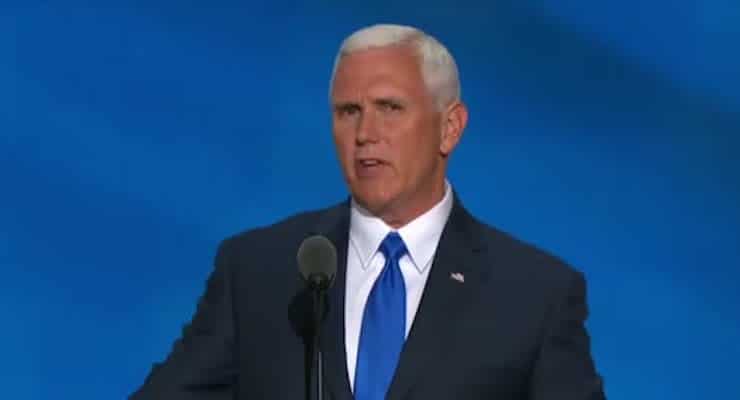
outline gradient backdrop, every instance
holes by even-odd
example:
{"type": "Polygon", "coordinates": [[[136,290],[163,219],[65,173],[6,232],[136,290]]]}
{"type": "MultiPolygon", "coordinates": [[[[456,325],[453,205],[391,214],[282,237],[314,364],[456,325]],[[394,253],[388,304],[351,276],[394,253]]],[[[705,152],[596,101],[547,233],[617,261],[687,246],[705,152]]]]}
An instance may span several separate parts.
{"type": "Polygon", "coordinates": [[[379,21],[415,24],[441,39],[457,58],[472,119],[451,166],[450,178],[468,208],[487,222],[560,255],[588,275],[594,355],[611,399],[683,399],[740,398],[738,379],[740,353],[739,266],[740,121],[740,4],[733,0],[673,1],[516,0],[484,2],[364,2],[317,1],[311,4],[152,0],[136,2],[0,2],[0,388],[3,399],[122,399],[142,382],[152,362],[164,358],[202,291],[218,241],[241,230],[270,223],[300,210],[322,207],[345,198],[346,193],[332,149],[326,86],[338,42],[356,28],[379,21]]]}

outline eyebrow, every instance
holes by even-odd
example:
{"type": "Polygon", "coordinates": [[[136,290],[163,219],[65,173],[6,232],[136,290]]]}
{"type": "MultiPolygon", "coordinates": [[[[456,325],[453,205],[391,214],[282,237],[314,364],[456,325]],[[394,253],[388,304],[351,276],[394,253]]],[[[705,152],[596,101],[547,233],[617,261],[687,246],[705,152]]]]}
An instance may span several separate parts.
{"type": "Polygon", "coordinates": [[[352,107],[356,107],[361,108],[361,107],[360,103],[353,101],[338,101],[333,104],[333,109],[337,110],[341,110],[346,109],[352,107]]]}
{"type": "Polygon", "coordinates": [[[373,100],[373,104],[378,105],[388,105],[393,104],[401,106],[405,105],[405,102],[399,98],[395,97],[381,97],[373,100]]]}
{"type": "MultiPolygon", "coordinates": [[[[403,105],[407,104],[401,98],[390,96],[388,97],[381,97],[373,99],[372,103],[376,105],[385,105],[392,104],[403,105]]],[[[333,108],[338,110],[343,109],[350,107],[357,107],[362,108],[361,102],[347,100],[349,101],[338,101],[333,104],[333,108]]]]}

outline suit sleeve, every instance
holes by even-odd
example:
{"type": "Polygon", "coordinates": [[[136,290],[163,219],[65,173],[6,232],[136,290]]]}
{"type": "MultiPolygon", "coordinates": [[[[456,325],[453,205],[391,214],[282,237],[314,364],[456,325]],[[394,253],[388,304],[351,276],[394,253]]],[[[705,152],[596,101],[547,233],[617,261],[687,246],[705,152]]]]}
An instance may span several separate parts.
{"type": "Polygon", "coordinates": [[[200,299],[195,313],[190,323],[185,326],[180,337],[174,344],[167,358],[163,362],[155,364],[142,386],[128,398],[132,400],[211,400],[232,399],[235,391],[236,374],[234,313],[232,307],[233,299],[230,261],[228,253],[228,240],[219,246],[215,260],[215,267],[208,280],[205,292],[200,299]]]}
{"type": "Polygon", "coordinates": [[[574,273],[564,294],[558,295],[547,316],[539,355],[533,372],[530,391],[532,400],[605,400],[605,395],[602,386],[602,381],[595,369],[590,350],[590,339],[585,327],[588,310],[586,300],[586,285],[582,274],[574,273]]]}

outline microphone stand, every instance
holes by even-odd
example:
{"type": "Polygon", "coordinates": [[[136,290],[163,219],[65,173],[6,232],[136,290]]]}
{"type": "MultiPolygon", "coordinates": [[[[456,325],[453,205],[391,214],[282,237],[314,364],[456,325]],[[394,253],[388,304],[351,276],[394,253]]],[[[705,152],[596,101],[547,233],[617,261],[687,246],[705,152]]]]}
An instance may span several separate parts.
{"type": "Polygon", "coordinates": [[[308,396],[308,400],[324,400],[324,385],[323,381],[324,375],[323,354],[320,347],[320,341],[322,324],[326,308],[327,284],[318,279],[313,279],[311,287],[313,308],[313,324],[311,360],[311,375],[310,392],[308,396]]]}

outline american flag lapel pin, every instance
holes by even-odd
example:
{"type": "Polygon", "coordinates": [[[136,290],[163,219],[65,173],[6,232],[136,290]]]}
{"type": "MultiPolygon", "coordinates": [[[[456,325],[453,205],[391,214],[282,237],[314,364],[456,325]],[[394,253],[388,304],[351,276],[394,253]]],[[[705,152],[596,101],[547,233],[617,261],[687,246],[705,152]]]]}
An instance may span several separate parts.
{"type": "Polygon", "coordinates": [[[456,272],[450,274],[450,278],[460,283],[464,283],[465,279],[463,274],[458,272],[456,272]]]}

